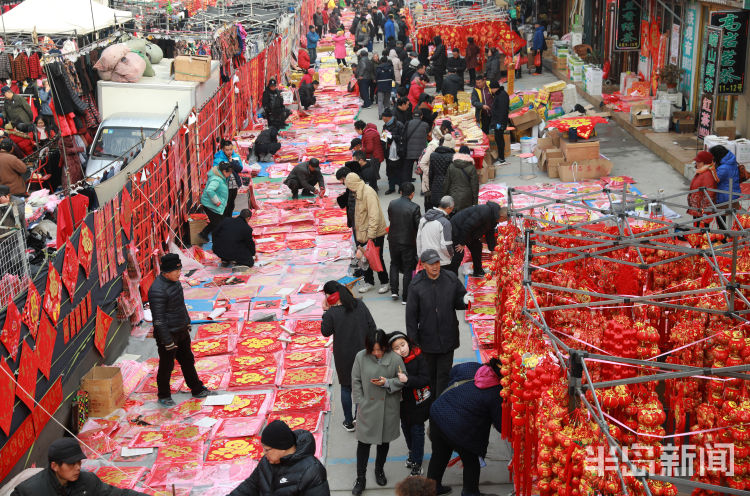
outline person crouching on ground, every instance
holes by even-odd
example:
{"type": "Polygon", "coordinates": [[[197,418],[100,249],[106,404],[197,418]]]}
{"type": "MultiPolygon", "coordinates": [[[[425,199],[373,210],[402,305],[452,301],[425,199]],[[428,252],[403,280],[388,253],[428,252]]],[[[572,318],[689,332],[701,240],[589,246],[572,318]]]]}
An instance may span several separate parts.
{"type": "Polygon", "coordinates": [[[253,268],[256,252],[252,229],[248,224],[252,215],[252,211],[248,209],[243,209],[237,217],[231,218],[225,218],[213,233],[213,241],[212,248],[214,253],[221,258],[223,266],[228,266],[234,264],[253,268]]]}
{"type": "Polygon", "coordinates": [[[208,223],[198,235],[207,243],[208,241],[208,236],[216,229],[223,219],[228,200],[229,194],[228,178],[232,174],[233,168],[231,164],[227,162],[223,162],[212,168],[208,173],[208,179],[203,193],[201,197],[201,203],[208,218],[208,223]]]}
{"type": "Polygon", "coordinates": [[[325,182],[322,174],[320,170],[320,162],[317,158],[312,158],[307,161],[301,163],[294,167],[283,183],[292,191],[292,199],[298,199],[300,189],[303,195],[311,196],[316,194],[322,197],[325,193],[325,182]],[[319,187],[315,186],[316,183],[319,187]]]}

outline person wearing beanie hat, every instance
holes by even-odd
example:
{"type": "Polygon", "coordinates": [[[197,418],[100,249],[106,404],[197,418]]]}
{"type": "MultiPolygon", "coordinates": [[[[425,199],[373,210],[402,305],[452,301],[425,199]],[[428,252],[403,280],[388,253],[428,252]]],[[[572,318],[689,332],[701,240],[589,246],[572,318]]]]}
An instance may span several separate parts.
{"type": "Polygon", "coordinates": [[[447,170],[443,184],[443,193],[450,196],[454,199],[454,214],[470,206],[478,204],[479,179],[473,158],[467,147],[467,152],[461,152],[453,155],[453,159],[447,170]]]}
{"type": "Polygon", "coordinates": [[[184,295],[180,279],[182,265],[178,255],[170,253],[163,256],[160,261],[161,273],[153,282],[148,292],[148,299],[153,321],[153,333],[157,346],[159,361],[157,376],[158,401],[160,405],[168,408],[176,405],[171,397],[170,382],[175,360],[179,363],[186,383],[195,398],[204,398],[212,394],[202,383],[195,368],[195,359],[191,348],[190,325],[191,321],[184,299],[184,295]]]}
{"type": "Polygon", "coordinates": [[[429,407],[432,401],[432,394],[429,383],[430,379],[428,364],[420,348],[413,343],[403,331],[396,331],[388,335],[388,341],[392,351],[401,356],[405,365],[405,371],[399,373],[398,378],[404,385],[400,410],[401,426],[408,449],[407,468],[411,468],[411,476],[417,476],[422,474],[422,464],[424,455],[425,423],[429,416],[429,407]]]}
{"type": "Polygon", "coordinates": [[[271,78],[263,92],[262,97],[263,116],[265,117],[269,126],[272,126],[281,131],[286,125],[286,119],[292,112],[285,107],[282,94],[277,85],[276,78],[271,78]]]}
{"type": "Polygon", "coordinates": [[[320,163],[318,159],[311,157],[308,161],[300,163],[294,167],[283,183],[292,191],[292,199],[299,199],[299,190],[302,190],[302,194],[310,196],[316,194],[322,197],[325,195],[325,182],[322,174],[320,170],[320,163]],[[314,185],[318,184],[319,188],[314,185]]]}
{"type": "Polygon", "coordinates": [[[383,112],[382,116],[383,126],[383,134],[385,138],[385,147],[386,173],[388,180],[388,189],[385,193],[386,195],[394,193],[396,189],[404,180],[404,173],[402,169],[403,142],[404,134],[404,124],[395,118],[391,109],[387,107],[383,112]]]}
{"type": "Polygon", "coordinates": [[[315,456],[315,440],[310,432],[301,429],[292,431],[286,423],[280,420],[275,420],[267,425],[261,435],[261,443],[263,447],[264,455],[251,475],[228,495],[233,496],[330,496],[330,491],[327,479],[327,470],[315,456]]]}
{"type": "MultiPolygon", "coordinates": [[[[686,211],[695,219],[704,216],[710,211],[716,203],[716,192],[708,190],[713,189],[717,189],[718,181],[718,177],[715,169],[714,158],[710,152],[706,151],[700,151],[694,159],[696,171],[696,173],[691,182],[687,201],[690,208],[686,211]],[[701,188],[707,188],[702,191],[701,188]]],[[[701,227],[699,222],[695,222],[696,227],[701,227]]],[[[706,223],[710,224],[710,220],[706,223]]]]}
{"type": "Polygon", "coordinates": [[[479,495],[479,482],[481,466],[487,451],[491,427],[501,430],[502,416],[501,378],[497,361],[484,364],[470,362],[454,366],[450,372],[451,381],[444,393],[436,398],[430,408],[430,436],[432,443],[432,453],[426,477],[437,482],[437,494],[447,494],[451,489],[442,485],[443,476],[454,451],[459,455],[463,464],[463,495],[479,495]]]}
{"type": "Polygon", "coordinates": [[[145,494],[134,490],[122,489],[104,483],[98,476],[93,473],[81,470],[81,461],[87,458],[76,439],[67,437],[53,441],[48,448],[48,467],[20,483],[13,489],[12,496],[57,496],[62,494],[79,495],[126,496],[140,496],[145,494]]]}

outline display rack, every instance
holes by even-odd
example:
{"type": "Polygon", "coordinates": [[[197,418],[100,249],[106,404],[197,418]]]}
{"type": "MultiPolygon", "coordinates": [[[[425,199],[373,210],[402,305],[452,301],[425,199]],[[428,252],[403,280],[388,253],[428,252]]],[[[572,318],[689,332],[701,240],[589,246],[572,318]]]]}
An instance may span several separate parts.
{"type": "MultiPolygon", "coordinates": [[[[750,364],[709,368],[599,354],[567,345],[548,324],[544,312],[589,308],[594,309],[619,305],[652,306],[673,310],[691,311],[728,317],[739,323],[749,322],[750,302],[745,294],[750,286],[738,282],[738,252],[750,245],[750,231],[742,227],[742,221],[749,211],[717,204],[698,219],[682,216],[677,222],[645,214],[637,207],[645,207],[645,211],[660,211],[665,207],[678,212],[688,211],[687,193],[678,193],[655,200],[628,191],[627,185],[620,191],[604,189],[609,205],[596,207],[586,201],[591,192],[560,198],[508,188],[509,217],[519,233],[514,242],[523,249],[523,303],[521,313],[531,327],[542,331],[567,378],[570,410],[583,406],[603,433],[611,450],[621,457],[631,472],[642,482],[645,494],[652,495],[647,483],[649,479],[734,495],[750,495],[747,491],[690,480],[635,471],[631,460],[611,433],[596,390],[616,386],[699,376],[723,377],[749,380],[750,364]],[[559,265],[584,259],[594,259],[644,270],[698,256],[706,261],[720,283],[712,287],[638,295],[628,295],[579,289],[539,282],[534,276],[537,271],[549,271],[559,265]],[[639,367],[643,375],[615,380],[594,382],[587,364],[588,360],[602,360],[639,367]],[[551,219],[544,211],[552,206],[565,205],[588,213],[590,220],[568,223],[551,219]],[[711,295],[724,297],[726,309],[707,308],[690,302],[693,298],[711,295]],[[548,292],[572,301],[582,297],[587,301],[541,306],[539,294],[548,292]],[[612,253],[627,249],[637,252],[637,259],[632,261],[615,258],[612,253]],[[682,241],[688,236],[699,236],[705,239],[704,245],[698,248],[682,241]],[[723,229],[717,225],[716,218],[729,215],[733,229],[723,229]],[[648,263],[643,252],[659,250],[662,259],[648,263]],[[645,221],[657,227],[635,231],[632,225],[645,221]],[[519,195],[534,198],[533,202],[517,202],[519,195]],[[601,230],[602,226],[617,227],[615,234],[601,230]],[[687,302],[674,302],[687,298],[687,302]]],[[[620,465],[615,464],[622,494],[629,494],[620,465]]],[[[739,203],[750,200],[750,196],[732,191],[739,203]]],[[[704,195],[719,190],[701,189],[704,195]]]]}

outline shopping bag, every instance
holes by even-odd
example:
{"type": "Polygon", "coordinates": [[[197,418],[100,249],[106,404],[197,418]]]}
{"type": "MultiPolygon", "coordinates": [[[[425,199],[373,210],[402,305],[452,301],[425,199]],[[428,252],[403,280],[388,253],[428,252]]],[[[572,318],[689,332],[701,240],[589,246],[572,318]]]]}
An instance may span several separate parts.
{"type": "Polygon", "coordinates": [[[368,240],[365,250],[365,257],[366,257],[371,269],[376,272],[382,272],[384,269],[380,259],[380,248],[374,245],[373,240],[368,240]]]}
{"type": "Polygon", "coordinates": [[[537,68],[538,67],[542,65],[541,52],[542,51],[537,51],[534,57],[534,64],[537,68]]]}

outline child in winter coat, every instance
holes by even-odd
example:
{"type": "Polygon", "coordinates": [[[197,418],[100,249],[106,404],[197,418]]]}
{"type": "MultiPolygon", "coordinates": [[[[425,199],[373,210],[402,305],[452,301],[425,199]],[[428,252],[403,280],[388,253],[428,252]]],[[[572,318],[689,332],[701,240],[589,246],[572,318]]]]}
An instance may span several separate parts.
{"type": "Polygon", "coordinates": [[[398,373],[399,380],[404,384],[400,413],[402,430],[408,447],[409,455],[405,466],[411,469],[411,476],[421,475],[424,452],[425,430],[424,422],[428,419],[431,400],[431,390],[429,384],[429,374],[427,361],[419,348],[403,332],[395,331],[387,336],[392,350],[401,356],[404,362],[406,370],[398,373]]]}

